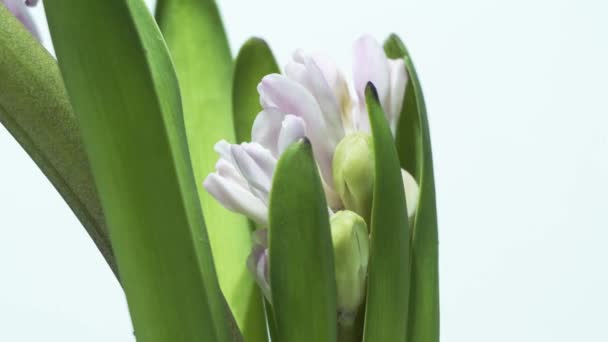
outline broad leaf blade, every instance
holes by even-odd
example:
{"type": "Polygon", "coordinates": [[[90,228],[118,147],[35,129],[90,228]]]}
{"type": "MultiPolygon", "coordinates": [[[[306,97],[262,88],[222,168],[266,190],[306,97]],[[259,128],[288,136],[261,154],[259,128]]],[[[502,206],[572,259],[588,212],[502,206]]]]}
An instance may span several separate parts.
{"type": "Polygon", "coordinates": [[[215,164],[218,158],[214,148],[215,143],[223,139],[234,142],[235,138],[231,101],[232,77],[233,62],[217,7],[213,0],[159,0],[156,16],[174,61],[182,96],[186,132],[194,174],[201,202],[221,288],[243,334],[246,341],[251,342],[267,340],[264,319],[263,302],[259,291],[246,267],[246,261],[251,249],[250,227],[246,218],[225,209],[202,188],[203,179],[215,169],[215,164]]]}
{"type": "Polygon", "coordinates": [[[306,139],[292,144],[282,155],[275,170],[270,199],[270,272],[272,299],[278,337],[278,341],[301,342],[336,342],[336,289],[330,226],[327,207],[319,175],[310,144],[306,139]]]}
{"type": "Polygon", "coordinates": [[[375,88],[369,83],[365,92],[374,145],[375,165],[375,175],[371,225],[371,252],[369,264],[369,274],[364,329],[364,342],[384,341],[405,341],[408,311],[410,254],[409,247],[409,228],[404,191],[398,156],[389,126],[379,102],[375,88]]]}
{"type": "Polygon", "coordinates": [[[210,253],[186,144],[177,82],[166,47],[158,29],[143,2],[138,0],[78,2],[66,0],[54,0],[45,4],[49,24],[61,71],[73,106],[81,126],[83,138],[110,231],[110,235],[138,341],[228,341],[228,329],[224,315],[225,310],[210,253]]]}
{"type": "Polygon", "coordinates": [[[242,142],[251,141],[251,131],[255,117],[262,109],[259,100],[259,96],[257,90],[257,85],[265,75],[280,72],[274,57],[270,48],[265,41],[259,38],[250,38],[241,48],[236,59],[232,91],[232,97],[234,120],[237,142],[242,142]]]}
{"type": "Polygon", "coordinates": [[[56,62],[48,53],[11,13],[4,6],[0,5],[0,92],[0,121],[36,163],[64,199],[85,228],[116,275],[117,271],[105,221],[86,155],[82,143],[79,129],[56,62]]]}
{"type": "Polygon", "coordinates": [[[438,254],[438,232],[434,177],[429,126],[423,94],[418,77],[409,53],[400,39],[393,33],[385,43],[385,51],[390,58],[404,58],[409,79],[404,106],[402,111],[397,133],[397,147],[400,152],[402,166],[412,173],[420,185],[420,196],[412,236],[411,293],[408,334],[408,341],[415,342],[439,342],[439,305],[438,254]]]}

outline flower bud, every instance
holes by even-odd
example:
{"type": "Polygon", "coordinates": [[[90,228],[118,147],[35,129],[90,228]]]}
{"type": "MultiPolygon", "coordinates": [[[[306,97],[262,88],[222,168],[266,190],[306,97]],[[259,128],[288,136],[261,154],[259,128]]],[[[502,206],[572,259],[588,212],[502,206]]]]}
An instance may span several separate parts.
{"type": "Polygon", "coordinates": [[[352,323],[359,307],[363,301],[365,296],[366,280],[369,255],[369,237],[365,221],[358,215],[352,211],[344,210],[333,215],[330,220],[334,257],[335,271],[337,290],[337,300],[339,319],[342,323],[352,323]]]}
{"type": "Polygon", "coordinates": [[[401,171],[404,188],[409,221],[411,221],[414,216],[417,209],[419,197],[420,190],[418,185],[416,181],[411,174],[406,171],[402,169],[401,171]]]}
{"type": "Polygon", "coordinates": [[[370,135],[362,132],[357,132],[348,135],[340,141],[335,150],[333,161],[333,167],[334,185],[346,209],[353,211],[361,216],[367,222],[369,222],[371,211],[373,193],[375,169],[374,164],[373,143],[370,135]]]}

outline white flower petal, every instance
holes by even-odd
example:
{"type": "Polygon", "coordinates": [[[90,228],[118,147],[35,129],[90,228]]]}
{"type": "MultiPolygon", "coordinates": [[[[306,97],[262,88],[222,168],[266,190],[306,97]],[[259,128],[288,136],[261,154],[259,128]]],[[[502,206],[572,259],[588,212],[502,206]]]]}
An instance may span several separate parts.
{"type": "Polygon", "coordinates": [[[307,135],[311,142],[315,156],[320,168],[322,176],[329,184],[333,184],[333,178],[331,169],[334,149],[341,137],[330,136],[326,123],[317,102],[310,92],[303,86],[296,82],[284,76],[275,74],[264,77],[258,87],[258,91],[263,99],[262,103],[277,109],[286,114],[291,114],[299,117],[303,119],[306,125],[307,135]]]}
{"type": "Polygon", "coordinates": [[[225,140],[220,140],[214,145],[214,149],[220,156],[220,157],[224,159],[230,163],[234,164],[234,160],[232,156],[232,153],[230,147],[232,145],[225,140]]]}
{"type": "Polygon", "coordinates": [[[283,119],[281,130],[279,135],[278,144],[278,148],[279,154],[282,154],[287,147],[294,142],[306,136],[306,126],[304,120],[300,118],[293,115],[288,115],[283,119]]]}
{"type": "Polygon", "coordinates": [[[277,160],[268,149],[257,143],[244,143],[241,145],[245,150],[255,161],[260,168],[267,174],[272,175],[276,166],[277,160]]]}
{"type": "Polygon", "coordinates": [[[369,122],[365,105],[365,88],[368,82],[371,82],[376,88],[382,107],[385,111],[389,108],[390,80],[390,73],[388,60],[380,44],[372,36],[364,35],[355,42],[354,47],[353,75],[354,77],[355,89],[359,98],[358,123],[360,129],[364,131],[369,131],[369,122]]]}
{"type": "Polygon", "coordinates": [[[400,116],[404,100],[407,81],[408,79],[406,71],[405,64],[403,59],[389,59],[390,77],[390,81],[389,108],[385,109],[387,114],[390,126],[394,136],[396,134],[396,130],[400,116]]]}
{"type": "Polygon", "coordinates": [[[287,65],[285,69],[285,73],[288,77],[304,86],[315,98],[320,108],[324,118],[329,135],[341,139],[344,135],[344,129],[342,123],[342,118],[343,114],[337,98],[335,96],[333,90],[328,83],[322,71],[312,58],[301,50],[294,52],[294,60],[287,65]]]}
{"type": "Polygon", "coordinates": [[[333,93],[341,109],[342,119],[342,124],[346,134],[351,133],[355,129],[354,117],[352,116],[352,112],[357,103],[354,100],[345,77],[330,58],[321,54],[315,54],[311,57],[322,73],[333,93]]]}
{"type": "Polygon", "coordinates": [[[401,171],[404,187],[405,196],[406,200],[408,214],[408,218],[411,220],[415,214],[418,206],[420,190],[418,185],[416,181],[410,173],[403,169],[401,171]]]}
{"type": "Polygon", "coordinates": [[[220,177],[228,179],[236,183],[242,187],[242,188],[247,189],[249,186],[247,182],[240,172],[235,168],[234,164],[233,164],[222,158],[220,158],[216,164],[216,172],[220,177]]]}
{"type": "Polygon", "coordinates": [[[269,249],[262,246],[258,244],[255,244],[252,249],[247,261],[247,266],[249,270],[253,275],[257,283],[265,297],[271,303],[271,294],[269,282],[269,249]]]}
{"type": "Polygon", "coordinates": [[[252,129],[252,141],[258,143],[267,149],[271,151],[274,156],[278,158],[277,144],[282,121],[285,114],[275,108],[266,108],[258,114],[254,121],[252,129]]]}
{"type": "Polygon", "coordinates": [[[272,170],[265,169],[261,168],[253,158],[247,152],[241,145],[231,145],[231,151],[237,168],[249,184],[253,193],[267,205],[272,179],[272,170]]]}
{"type": "Polygon", "coordinates": [[[204,188],[217,200],[225,207],[230,210],[243,214],[258,223],[264,226],[268,226],[268,208],[260,199],[256,197],[249,191],[237,183],[229,179],[222,177],[216,173],[211,173],[205,180],[203,184],[204,188]]]}

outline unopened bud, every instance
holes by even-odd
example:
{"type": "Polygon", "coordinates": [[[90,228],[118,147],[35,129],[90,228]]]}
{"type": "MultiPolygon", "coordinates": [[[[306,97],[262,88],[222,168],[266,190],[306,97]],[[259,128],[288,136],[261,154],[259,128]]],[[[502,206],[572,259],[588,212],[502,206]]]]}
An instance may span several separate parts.
{"type": "Polygon", "coordinates": [[[336,147],[333,159],[333,167],[334,185],[346,209],[353,211],[361,216],[368,222],[370,218],[373,194],[375,168],[374,164],[373,143],[370,135],[362,132],[358,132],[347,135],[336,147]]]}
{"type": "Polygon", "coordinates": [[[418,185],[416,181],[411,174],[406,171],[402,169],[401,171],[404,188],[409,221],[411,221],[415,214],[418,206],[419,196],[420,190],[418,185]]]}
{"type": "Polygon", "coordinates": [[[357,310],[365,298],[366,280],[369,256],[369,237],[367,227],[365,221],[358,215],[351,211],[345,210],[336,213],[332,216],[330,221],[334,256],[335,272],[337,289],[337,302],[339,313],[339,319],[345,323],[351,322],[354,320],[357,310]]]}

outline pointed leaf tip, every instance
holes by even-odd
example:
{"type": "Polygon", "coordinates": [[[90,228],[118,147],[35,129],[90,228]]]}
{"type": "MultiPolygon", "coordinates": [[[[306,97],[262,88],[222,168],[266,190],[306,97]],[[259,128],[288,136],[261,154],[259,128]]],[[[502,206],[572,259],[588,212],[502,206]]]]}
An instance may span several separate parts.
{"type": "Polygon", "coordinates": [[[329,218],[324,193],[310,143],[305,137],[290,145],[281,156],[276,168],[271,191],[269,213],[270,229],[269,233],[270,245],[270,271],[272,298],[276,323],[277,341],[303,342],[313,341],[324,342],[336,342],[336,290],[329,218]]]}
{"type": "Polygon", "coordinates": [[[368,82],[367,82],[365,91],[366,95],[366,97],[370,97],[371,96],[374,100],[379,102],[379,96],[377,92],[377,90],[373,83],[370,81],[368,82]]]}
{"type": "Polygon", "coordinates": [[[409,293],[409,257],[410,253],[407,211],[399,162],[390,127],[380,103],[374,86],[369,82],[365,89],[366,100],[373,140],[375,161],[375,173],[371,223],[371,252],[369,264],[367,296],[364,329],[364,342],[387,341],[405,341],[407,325],[409,293]]]}

